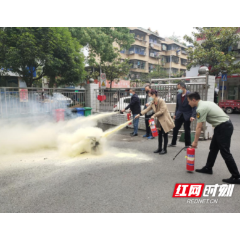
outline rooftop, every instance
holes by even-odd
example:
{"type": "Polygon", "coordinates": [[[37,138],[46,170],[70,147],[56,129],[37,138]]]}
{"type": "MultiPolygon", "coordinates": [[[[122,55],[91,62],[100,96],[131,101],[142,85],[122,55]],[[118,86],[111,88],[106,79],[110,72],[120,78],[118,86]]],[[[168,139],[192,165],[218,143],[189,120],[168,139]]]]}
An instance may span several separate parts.
{"type": "MultiPolygon", "coordinates": [[[[168,38],[164,38],[160,37],[158,31],[153,32],[150,28],[148,29],[146,29],[141,27],[137,27],[134,29],[137,29],[146,33],[150,35],[153,35],[159,38],[164,41],[165,41],[166,44],[175,44],[181,47],[186,48],[188,47],[186,46],[185,46],[180,43],[174,41],[168,38]]],[[[132,29],[133,31],[133,28],[132,29]]]]}
{"type": "Polygon", "coordinates": [[[150,27],[149,29],[145,29],[141,27],[136,27],[136,29],[140,30],[149,34],[149,35],[153,35],[163,40],[165,39],[161,37],[160,38],[158,31],[153,32],[153,31],[150,30],[150,27]]]}

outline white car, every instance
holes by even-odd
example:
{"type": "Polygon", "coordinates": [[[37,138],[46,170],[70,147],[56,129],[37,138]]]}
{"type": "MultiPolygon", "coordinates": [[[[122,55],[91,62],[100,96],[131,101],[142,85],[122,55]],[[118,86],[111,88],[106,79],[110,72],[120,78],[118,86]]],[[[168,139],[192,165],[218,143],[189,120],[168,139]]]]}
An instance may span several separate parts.
{"type": "MultiPolygon", "coordinates": [[[[120,98],[121,99],[117,102],[118,103],[114,105],[113,111],[117,111],[125,109],[130,103],[131,101],[131,96],[126,96],[128,97],[124,97],[120,98]]],[[[146,97],[146,95],[138,95],[139,99],[140,99],[141,109],[142,110],[144,109],[144,105],[146,97]]],[[[129,109],[127,110],[125,111],[128,112],[131,110],[129,109]]],[[[163,99],[164,101],[166,100],[164,99],[163,99]]]]}
{"type": "Polygon", "coordinates": [[[56,100],[61,103],[64,103],[68,105],[73,103],[73,100],[70,98],[65,96],[61,93],[59,93],[55,92],[54,94],[53,92],[53,99],[56,100]]]}

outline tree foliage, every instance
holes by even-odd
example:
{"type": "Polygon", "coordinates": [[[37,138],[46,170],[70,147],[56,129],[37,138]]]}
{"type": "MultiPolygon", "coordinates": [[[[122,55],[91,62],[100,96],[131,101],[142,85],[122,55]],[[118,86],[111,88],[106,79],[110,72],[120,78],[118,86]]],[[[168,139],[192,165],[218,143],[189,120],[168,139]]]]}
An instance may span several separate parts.
{"type": "Polygon", "coordinates": [[[153,71],[148,74],[148,78],[150,79],[159,78],[167,78],[169,77],[168,73],[162,66],[158,65],[157,65],[153,71]]]}
{"type": "Polygon", "coordinates": [[[112,86],[112,83],[114,80],[119,81],[119,78],[126,76],[129,72],[130,68],[129,61],[128,59],[123,60],[119,58],[117,58],[112,61],[113,62],[107,63],[103,63],[102,68],[103,72],[106,74],[106,78],[110,81],[110,90],[112,86]]]}
{"type": "Polygon", "coordinates": [[[236,34],[238,28],[230,27],[211,27],[207,28],[206,27],[202,28],[196,28],[197,32],[193,32],[193,38],[189,36],[185,35],[184,39],[195,46],[193,48],[188,50],[189,52],[188,58],[190,63],[187,66],[188,71],[191,67],[201,65],[199,66],[205,65],[210,67],[210,74],[217,76],[221,71],[226,71],[230,74],[235,73],[240,71],[240,62],[236,62],[236,52],[232,51],[235,46],[240,40],[239,34],[236,34]],[[201,43],[195,40],[198,39],[202,39],[201,43]]]}
{"type": "Polygon", "coordinates": [[[134,43],[134,39],[133,34],[131,34],[129,29],[125,27],[95,27],[79,28],[73,27],[75,28],[69,28],[72,33],[73,37],[77,38],[80,44],[84,46],[88,47],[89,55],[87,59],[87,63],[91,66],[98,62],[100,65],[104,63],[115,61],[116,58],[118,58],[118,52],[115,48],[119,46],[126,49],[130,48],[131,44],[134,43]],[[100,61],[95,61],[97,57],[100,61]]]}
{"type": "Polygon", "coordinates": [[[77,40],[74,38],[72,38],[71,32],[66,28],[54,28],[55,36],[57,36],[55,39],[55,47],[53,48],[53,52],[52,56],[51,61],[47,61],[44,68],[46,75],[50,77],[50,81],[49,86],[52,87],[55,82],[62,85],[66,84],[71,85],[78,83],[82,80],[84,80],[84,77],[86,74],[84,70],[84,56],[82,52],[81,47],[77,40]]]}
{"type": "Polygon", "coordinates": [[[176,34],[174,32],[170,37],[166,37],[174,41],[175,42],[183,45],[186,46],[186,43],[181,41],[181,36],[174,35],[176,34]]]}
{"type": "Polygon", "coordinates": [[[61,81],[72,82],[78,82],[84,74],[84,57],[80,45],[76,39],[72,38],[70,31],[66,28],[56,28],[26,27],[10,27],[8,28],[0,28],[0,65],[4,74],[8,73],[10,71],[15,73],[24,79],[29,87],[32,86],[33,82],[38,80],[45,76],[49,76],[53,83],[56,76],[61,76],[61,81]],[[40,67],[42,70],[37,77],[34,77],[34,72],[39,69],[40,67]]]}

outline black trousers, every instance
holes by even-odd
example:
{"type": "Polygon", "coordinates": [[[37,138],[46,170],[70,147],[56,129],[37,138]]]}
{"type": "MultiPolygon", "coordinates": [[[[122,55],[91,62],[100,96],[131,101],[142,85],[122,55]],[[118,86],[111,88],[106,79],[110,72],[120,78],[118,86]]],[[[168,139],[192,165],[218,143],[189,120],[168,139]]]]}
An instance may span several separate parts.
{"type": "Polygon", "coordinates": [[[145,115],[145,120],[146,130],[146,134],[147,136],[151,136],[151,130],[149,126],[149,122],[148,122],[151,117],[153,114],[149,115],[145,115]]]}
{"type": "Polygon", "coordinates": [[[165,151],[167,150],[168,138],[168,133],[165,133],[162,127],[161,126],[161,130],[158,130],[158,146],[160,150],[164,149],[165,151]],[[162,139],[164,139],[164,145],[162,149],[162,146],[162,139]]]}
{"type": "Polygon", "coordinates": [[[233,131],[233,126],[230,120],[226,122],[219,125],[214,129],[214,133],[210,146],[210,150],[207,161],[206,166],[207,168],[211,168],[213,167],[218,154],[219,150],[225,162],[230,173],[235,177],[239,177],[239,172],[237,166],[233,157],[231,153],[230,152],[231,138],[233,131]]]}
{"type": "Polygon", "coordinates": [[[172,145],[176,145],[178,132],[184,122],[185,138],[185,146],[190,146],[191,144],[191,131],[190,126],[191,122],[189,118],[189,121],[186,121],[183,116],[183,113],[180,118],[176,119],[175,120],[175,126],[173,130],[173,132],[172,145]]]}

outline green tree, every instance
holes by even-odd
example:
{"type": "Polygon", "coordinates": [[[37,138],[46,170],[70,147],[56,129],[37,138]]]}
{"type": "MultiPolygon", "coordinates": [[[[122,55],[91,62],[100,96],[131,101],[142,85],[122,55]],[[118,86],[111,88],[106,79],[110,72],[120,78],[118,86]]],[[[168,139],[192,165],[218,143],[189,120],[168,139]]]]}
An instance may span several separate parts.
{"type": "Polygon", "coordinates": [[[240,37],[239,34],[236,34],[238,28],[230,27],[211,27],[207,28],[196,28],[197,32],[193,32],[193,38],[189,36],[185,35],[184,39],[195,46],[188,50],[189,53],[188,57],[189,63],[187,66],[188,71],[191,67],[200,65],[206,65],[210,67],[210,74],[217,76],[221,71],[226,71],[230,74],[240,72],[240,62],[235,63],[236,52],[232,51],[234,46],[240,41],[240,37]],[[195,41],[199,38],[202,39],[202,42],[195,41]]]}
{"type": "Polygon", "coordinates": [[[110,82],[110,90],[111,92],[112,84],[112,83],[114,80],[119,81],[120,78],[125,76],[129,73],[130,67],[129,60],[127,59],[123,60],[119,58],[117,58],[113,61],[108,63],[103,63],[102,68],[103,71],[106,75],[107,80],[111,81],[110,82]]]}
{"type": "MultiPolygon", "coordinates": [[[[10,70],[15,73],[22,77],[26,82],[28,86],[32,86],[34,79],[33,75],[36,69],[41,66],[44,66],[44,62],[47,61],[51,58],[53,42],[52,41],[53,31],[49,28],[29,28],[23,27],[11,28],[13,27],[5,28],[1,27],[0,30],[0,65],[3,69],[4,74],[9,72],[10,70]]],[[[41,79],[44,75],[43,71],[35,80],[41,79]]]]}
{"type": "Polygon", "coordinates": [[[78,82],[84,76],[84,59],[83,54],[81,51],[81,47],[76,39],[73,38],[68,28],[47,28],[17,27],[15,28],[0,28],[0,66],[4,69],[3,74],[11,71],[22,77],[26,82],[27,86],[31,87],[34,82],[39,80],[44,76],[49,76],[51,86],[55,82],[56,76],[60,76],[59,80],[61,83],[68,82],[78,82]],[[34,72],[40,68],[43,71],[38,71],[38,76],[34,78],[34,72]]]}
{"type": "Polygon", "coordinates": [[[168,78],[169,76],[166,70],[166,69],[163,68],[164,64],[164,62],[162,58],[159,58],[158,61],[158,63],[153,70],[153,71],[148,74],[148,79],[150,80],[156,78],[168,78]]]}
{"type": "Polygon", "coordinates": [[[131,45],[135,41],[133,36],[128,28],[124,27],[95,27],[79,28],[73,27],[75,28],[69,28],[71,32],[73,37],[77,38],[80,44],[84,46],[88,47],[89,53],[87,59],[87,63],[91,66],[97,63],[101,66],[102,64],[111,62],[118,58],[118,51],[116,51],[117,45],[124,49],[129,49],[131,45]]]}
{"type": "Polygon", "coordinates": [[[172,75],[172,78],[179,78],[184,76],[185,72],[184,71],[180,71],[172,75]]]}
{"type": "Polygon", "coordinates": [[[177,43],[181,44],[185,46],[187,46],[186,43],[181,41],[181,37],[176,35],[175,34],[174,32],[170,37],[166,37],[172,40],[177,43]]]}
{"type": "Polygon", "coordinates": [[[83,81],[86,74],[84,70],[84,56],[81,50],[82,48],[76,39],[72,37],[71,32],[66,28],[54,28],[53,30],[56,36],[55,41],[55,46],[53,50],[51,61],[48,61],[45,63],[44,70],[46,74],[50,78],[49,87],[53,87],[54,83],[57,83],[62,85],[66,84],[70,85],[74,85],[76,83],[80,83],[81,79],[83,81]]]}

